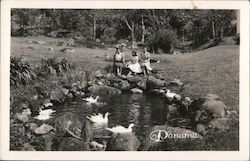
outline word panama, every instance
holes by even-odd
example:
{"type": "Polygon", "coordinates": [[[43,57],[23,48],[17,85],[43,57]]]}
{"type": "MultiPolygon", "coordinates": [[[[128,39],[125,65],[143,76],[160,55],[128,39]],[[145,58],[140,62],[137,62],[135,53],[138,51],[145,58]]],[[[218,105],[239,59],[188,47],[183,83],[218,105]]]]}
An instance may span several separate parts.
{"type": "Polygon", "coordinates": [[[156,142],[162,142],[166,139],[169,138],[167,139],[171,138],[169,139],[174,138],[198,138],[198,134],[196,133],[181,133],[183,134],[168,133],[167,131],[163,130],[156,130],[152,132],[151,131],[150,138],[150,139],[156,142]]]}

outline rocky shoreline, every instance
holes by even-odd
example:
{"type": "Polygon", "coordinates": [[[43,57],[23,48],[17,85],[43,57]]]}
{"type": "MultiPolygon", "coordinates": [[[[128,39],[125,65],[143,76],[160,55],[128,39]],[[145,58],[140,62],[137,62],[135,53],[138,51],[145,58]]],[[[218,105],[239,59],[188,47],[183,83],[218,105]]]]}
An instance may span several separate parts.
{"type": "Polygon", "coordinates": [[[159,73],[154,73],[149,76],[117,76],[104,70],[98,70],[94,72],[86,72],[86,79],[81,82],[76,82],[58,87],[50,91],[45,91],[42,87],[36,86],[35,89],[36,93],[32,99],[26,102],[21,103],[23,111],[15,114],[15,118],[11,120],[11,127],[16,126],[27,138],[26,142],[20,150],[25,151],[42,150],[49,151],[53,150],[64,151],[102,151],[106,150],[125,151],[148,150],[171,150],[170,146],[174,149],[183,150],[190,148],[196,149],[196,146],[202,146],[206,143],[204,138],[212,130],[226,130],[230,129],[230,124],[233,120],[229,117],[237,113],[228,109],[224,103],[220,100],[218,95],[212,94],[206,94],[205,97],[197,98],[192,99],[186,96],[180,94],[184,86],[180,79],[176,79],[168,83],[161,77],[159,73]],[[32,117],[40,112],[38,107],[48,108],[45,106],[52,102],[54,108],[59,105],[72,100],[76,98],[80,98],[88,96],[96,96],[100,95],[107,96],[116,96],[125,92],[129,92],[135,94],[140,94],[147,93],[158,96],[168,101],[168,111],[174,113],[179,113],[183,116],[188,116],[192,121],[194,131],[187,130],[179,127],[170,127],[167,125],[157,125],[149,128],[149,133],[146,135],[145,142],[141,142],[137,137],[135,133],[121,134],[115,134],[105,139],[99,144],[94,144],[96,141],[93,135],[93,130],[90,121],[77,113],[67,112],[60,116],[54,118],[53,121],[48,120],[44,121],[37,121],[32,117]],[[168,138],[157,142],[149,137],[154,130],[163,130],[168,133],[178,134],[191,133],[197,134],[198,138],[188,139],[178,138],[172,139],[168,138]],[[27,141],[33,139],[41,145],[41,149],[36,149],[27,141]],[[169,90],[176,95],[170,97],[169,90]],[[192,144],[193,146],[188,146],[192,144]]]}

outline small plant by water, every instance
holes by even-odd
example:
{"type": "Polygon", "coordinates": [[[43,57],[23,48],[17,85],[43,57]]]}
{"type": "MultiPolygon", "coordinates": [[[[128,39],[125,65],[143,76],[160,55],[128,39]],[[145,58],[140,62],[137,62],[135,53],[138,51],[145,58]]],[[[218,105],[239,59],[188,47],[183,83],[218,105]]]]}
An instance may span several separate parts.
{"type": "Polygon", "coordinates": [[[13,86],[27,85],[32,83],[36,78],[37,77],[35,72],[33,68],[29,63],[30,62],[25,61],[22,57],[11,57],[10,60],[10,84],[13,86]]]}
{"type": "Polygon", "coordinates": [[[70,61],[64,58],[62,59],[55,57],[50,57],[52,58],[45,59],[41,59],[41,64],[37,69],[38,76],[59,76],[63,74],[64,72],[69,71],[72,67],[72,65],[70,61]]]}

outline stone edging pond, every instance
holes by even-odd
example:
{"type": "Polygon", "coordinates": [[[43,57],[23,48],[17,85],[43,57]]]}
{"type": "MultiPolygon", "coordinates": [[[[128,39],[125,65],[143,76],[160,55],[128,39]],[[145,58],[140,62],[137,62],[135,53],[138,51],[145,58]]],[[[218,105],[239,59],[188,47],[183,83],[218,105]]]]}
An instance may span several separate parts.
{"type": "MultiPolygon", "coordinates": [[[[117,95],[126,92],[137,94],[148,93],[166,99],[169,105],[168,111],[180,113],[181,115],[190,117],[194,125],[194,129],[196,132],[177,127],[170,127],[167,125],[159,125],[151,127],[143,143],[138,139],[135,133],[119,134],[110,135],[110,138],[102,140],[102,143],[95,142],[93,136],[93,132],[90,121],[88,119],[81,117],[74,113],[68,112],[60,116],[56,117],[52,123],[48,121],[42,121],[34,123],[34,120],[31,116],[39,113],[38,108],[32,108],[35,106],[39,106],[38,104],[28,105],[22,112],[15,115],[17,120],[23,123],[25,127],[32,133],[43,137],[44,141],[45,150],[53,150],[66,151],[70,150],[74,151],[91,150],[122,150],[126,151],[145,150],[171,150],[168,145],[175,145],[176,149],[181,150],[190,149],[192,144],[195,150],[196,145],[203,146],[205,142],[202,136],[206,136],[210,129],[226,130],[230,128],[230,121],[229,116],[233,114],[234,111],[229,111],[224,103],[220,101],[219,96],[212,94],[208,94],[204,97],[191,100],[189,97],[182,96],[178,94],[182,89],[184,84],[178,78],[168,84],[164,79],[158,79],[156,73],[149,76],[116,76],[111,73],[104,73],[100,71],[96,71],[94,75],[93,75],[82,84],[77,82],[68,86],[60,87],[46,94],[50,96],[46,103],[42,105],[45,107],[50,103],[57,105],[63,104],[67,101],[72,100],[76,97],[83,98],[81,97],[104,95],[117,95]],[[170,134],[176,134],[181,135],[185,133],[191,133],[196,135],[196,138],[188,139],[179,138],[171,139],[165,136],[162,140],[157,141],[150,139],[150,134],[156,130],[162,130],[170,134]],[[174,89],[175,93],[167,90],[174,89]]],[[[37,97],[29,102],[35,102],[44,93],[42,87],[36,87],[37,97]]],[[[31,145],[27,144],[21,150],[35,150],[31,145]]]]}

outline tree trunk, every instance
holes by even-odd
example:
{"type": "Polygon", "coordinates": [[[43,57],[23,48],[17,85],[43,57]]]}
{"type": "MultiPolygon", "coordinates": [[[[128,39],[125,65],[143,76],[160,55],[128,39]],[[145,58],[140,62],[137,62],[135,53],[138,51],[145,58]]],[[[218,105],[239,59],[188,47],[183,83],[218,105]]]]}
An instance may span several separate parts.
{"type": "Polygon", "coordinates": [[[142,36],[141,41],[144,45],[145,39],[145,29],[144,18],[143,15],[141,20],[142,26],[142,36]]]}
{"type": "Polygon", "coordinates": [[[184,29],[181,30],[181,36],[182,34],[181,38],[182,36],[182,42],[186,41],[185,40],[184,31],[184,29]]]}
{"type": "Polygon", "coordinates": [[[96,36],[96,17],[94,13],[93,15],[93,37],[95,40],[96,36]]]}
{"type": "Polygon", "coordinates": [[[224,31],[222,27],[220,34],[220,38],[223,38],[224,34],[224,31]]]}
{"type": "Polygon", "coordinates": [[[157,16],[156,17],[156,12],[155,11],[157,10],[152,10],[153,17],[155,22],[155,30],[158,31],[159,29],[159,20],[157,16]]]}
{"type": "Polygon", "coordinates": [[[147,10],[151,23],[152,21],[153,29],[155,32],[158,31],[159,27],[159,21],[157,17],[156,18],[155,10],[154,9],[150,10],[147,10]]]}
{"type": "Polygon", "coordinates": [[[212,21],[212,29],[213,39],[214,41],[216,37],[215,26],[214,21],[212,21]]]}
{"type": "Polygon", "coordinates": [[[51,17],[53,22],[53,27],[51,28],[56,29],[60,28],[61,26],[61,24],[59,28],[59,26],[57,22],[56,10],[54,9],[52,9],[51,17]]]}
{"type": "Polygon", "coordinates": [[[130,27],[130,25],[127,20],[125,22],[131,33],[131,46],[133,51],[135,47],[135,40],[134,31],[135,25],[133,21],[130,27]]]}
{"type": "Polygon", "coordinates": [[[135,37],[134,30],[135,26],[133,21],[132,23],[132,27],[131,34],[132,48],[133,50],[135,47],[135,37]]]}

